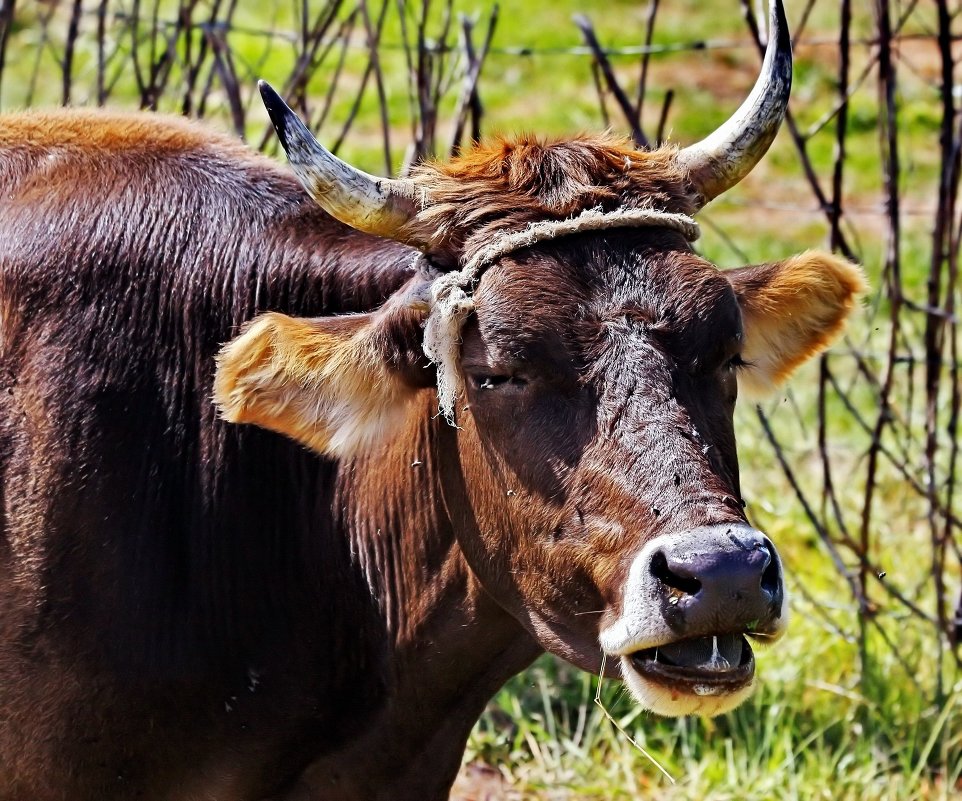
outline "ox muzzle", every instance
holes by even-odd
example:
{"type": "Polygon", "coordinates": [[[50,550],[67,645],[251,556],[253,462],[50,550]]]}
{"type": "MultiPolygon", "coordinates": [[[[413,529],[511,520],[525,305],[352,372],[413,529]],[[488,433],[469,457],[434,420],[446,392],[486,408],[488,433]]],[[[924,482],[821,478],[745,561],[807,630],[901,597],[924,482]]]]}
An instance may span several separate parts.
{"type": "Polygon", "coordinates": [[[718,714],[736,706],[752,692],[755,674],[755,659],[749,640],[772,641],[784,632],[787,613],[782,566],[774,545],[763,534],[745,524],[722,524],[661,536],[647,543],[632,563],[622,594],[620,616],[601,631],[600,642],[605,654],[620,657],[622,674],[636,699],[650,710],[667,715],[718,714]]]}

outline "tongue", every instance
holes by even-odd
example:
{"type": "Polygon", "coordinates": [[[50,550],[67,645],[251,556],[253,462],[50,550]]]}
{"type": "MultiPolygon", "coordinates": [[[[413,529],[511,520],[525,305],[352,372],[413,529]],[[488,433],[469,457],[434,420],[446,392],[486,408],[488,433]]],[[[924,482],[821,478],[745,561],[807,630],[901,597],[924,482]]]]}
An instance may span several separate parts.
{"type": "Polygon", "coordinates": [[[658,658],[675,665],[685,667],[694,667],[719,672],[734,669],[740,665],[742,650],[742,636],[738,634],[728,634],[717,636],[710,636],[682,641],[659,647],[658,658]]]}

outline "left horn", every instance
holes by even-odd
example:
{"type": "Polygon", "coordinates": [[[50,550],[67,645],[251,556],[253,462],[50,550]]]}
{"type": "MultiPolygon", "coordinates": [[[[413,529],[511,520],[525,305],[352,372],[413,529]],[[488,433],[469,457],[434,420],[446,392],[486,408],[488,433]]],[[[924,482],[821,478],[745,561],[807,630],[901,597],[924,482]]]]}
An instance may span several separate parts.
{"type": "Polygon", "coordinates": [[[760,76],[749,96],[730,119],[705,139],[680,151],[677,157],[679,165],[686,169],[692,186],[698,194],[701,207],[732,187],[745,177],[766,153],[775,137],[787,110],[792,78],[792,62],[791,41],[781,0],[770,0],[769,39],[760,76]]]}
{"type": "Polygon", "coordinates": [[[305,125],[268,83],[259,80],[258,85],[262,98],[279,139],[298,178],[312,198],[326,211],[340,221],[358,230],[387,238],[400,239],[399,231],[416,213],[416,187],[412,181],[379,178],[355,168],[335,156],[318,142],[305,125]]]}

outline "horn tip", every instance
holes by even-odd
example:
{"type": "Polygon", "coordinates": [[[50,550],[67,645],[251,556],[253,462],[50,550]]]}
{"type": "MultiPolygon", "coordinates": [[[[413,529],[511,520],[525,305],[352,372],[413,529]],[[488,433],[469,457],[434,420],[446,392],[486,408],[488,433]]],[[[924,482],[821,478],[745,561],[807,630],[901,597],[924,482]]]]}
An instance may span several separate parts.
{"type": "Polygon", "coordinates": [[[296,119],[292,111],[274,88],[264,80],[259,80],[257,84],[266,110],[279,139],[287,151],[288,144],[288,131],[291,126],[292,119],[296,119]]]}
{"type": "Polygon", "coordinates": [[[257,84],[262,100],[272,120],[283,115],[288,109],[287,105],[273,87],[267,82],[263,80],[259,80],[257,84]]]}
{"type": "Polygon", "coordinates": [[[766,61],[771,60],[772,75],[785,84],[787,93],[791,88],[793,76],[792,40],[782,0],[770,0],[770,14],[769,41],[766,53],[766,61]]]}
{"type": "Polygon", "coordinates": [[[779,52],[791,54],[791,37],[789,29],[785,10],[783,0],[770,0],[770,11],[769,15],[770,21],[769,30],[770,46],[776,45],[779,52]]]}

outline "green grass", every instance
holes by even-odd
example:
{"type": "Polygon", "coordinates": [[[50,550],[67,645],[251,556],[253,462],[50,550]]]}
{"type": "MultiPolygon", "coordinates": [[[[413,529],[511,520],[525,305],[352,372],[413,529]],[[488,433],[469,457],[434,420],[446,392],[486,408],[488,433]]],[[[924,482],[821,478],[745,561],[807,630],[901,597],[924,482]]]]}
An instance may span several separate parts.
{"type": "MultiPolygon", "coordinates": [[[[593,703],[596,680],[547,657],[502,690],[478,726],[466,756],[502,766],[519,796],[556,799],[652,797],[662,799],[924,799],[951,798],[962,773],[962,728],[955,702],[961,682],[942,709],[923,703],[921,693],[908,691],[912,679],[886,650],[874,655],[875,676],[866,687],[859,684],[857,645],[826,629],[807,602],[795,601],[792,629],[788,639],[758,656],[762,684],[757,694],[738,710],[713,720],[687,719],[666,722],[640,713],[615,685],[605,682],[602,693],[605,705],[624,728],[672,774],[677,783],[671,786],[650,761],[629,744],[593,703]]],[[[926,673],[924,641],[903,633],[904,656],[914,670],[926,673]]],[[[851,619],[855,610],[840,610],[851,619]]]]}
{"type": "MultiPolygon", "coordinates": [[[[783,641],[759,655],[760,691],[741,708],[715,720],[660,720],[637,710],[616,683],[605,682],[600,692],[605,707],[678,781],[671,786],[594,705],[597,679],[547,656],[507,685],[492,702],[471,738],[466,759],[497,766],[506,779],[504,797],[544,799],[609,799],[645,797],[675,801],[789,799],[830,801],[962,798],[962,688],[959,675],[943,665],[941,698],[936,693],[939,666],[933,634],[875,585],[871,594],[879,609],[862,642],[858,610],[786,481],[749,403],[736,414],[742,473],[751,519],[778,543],[790,576],[793,622],[783,641]]],[[[485,132],[529,130],[552,136],[604,127],[592,81],[590,58],[559,51],[582,44],[570,16],[587,12],[605,46],[632,46],[642,42],[646,5],[643,1],[515,0],[501,3],[501,19],[480,84],[485,132]],[[531,56],[503,53],[506,48],[531,48],[531,56]]],[[[794,146],[783,131],[766,159],[745,182],[703,211],[702,253],[723,267],[779,258],[826,242],[828,227],[805,182],[794,146]]],[[[931,217],[938,167],[939,99],[933,87],[934,44],[905,45],[899,68],[900,197],[905,211],[902,255],[907,293],[922,298],[929,257],[931,217]]],[[[688,143],[708,133],[737,107],[753,82],[759,56],[751,46],[656,55],[651,59],[649,131],[668,87],[677,90],[668,124],[673,142],[688,143]]],[[[873,75],[851,99],[844,186],[847,234],[877,287],[885,248],[876,88],[873,75]]],[[[874,509],[873,556],[891,583],[929,613],[934,609],[925,507],[883,459],[874,509]]],[[[817,364],[805,366],[788,388],[763,406],[809,500],[822,509],[816,414],[817,364]]],[[[835,50],[824,42],[837,34],[837,3],[818,0],[804,42],[797,49],[792,109],[801,131],[809,131],[833,108],[837,65],[835,50]]],[[[38,52],[40,66],[32,103],[59,103],[58,48],[40,48],[37,21],[49,6],[23,2],[1,87],[4,109],[25,104],[38,52]]],[[[747,41],[738,1],[675,0],[663,2],[654,42],[661,43],[747,41]]],[[[849,344],[877,367],[886,355],[888,307],[875,294],[829,362],[866,420],[873,424],[878,413],[876,392],[858,381],[849,344]]],[[[846,521],[856,528],[864,494],[865,455],[870,439],[836,396],[827,401],[834,475],[846,521]]],[[[228,37],[251,104],[247,133],[257,142],[267,122],[252,95],[255,76],[281,83],[296,56],[290,43],[238,31],[228,37]]],[[[408,84],[403,54],[387,46],[382,55],[392,139],[392,170],[400,166],[410,130],[408,84]]],[[[384,172],[377,98],[371,84],[341,154],[367,170],[384,172]]],[[[347,76],[319,136],[328,143],[337,140],[367,59],[359,46],[347,54],[347,76]]],[[[296,30],[295,4],[241,4],[236,23],[243,28],[296,30]]],[[[89,36],[94,19],[84,16],[75,69],[74,103],[91,103],[96,54],[89,36]]],[[[920,367],[900,369],[896,398],[918,439],[923,416],[920,367]]],[[[808,139],[807,152],[826,192],[835,156],[834,128],[830,124],[808,139]]],[[[635,91],[640,59],[634,56],[611,57],[630,94],[635,91]]],[[[924,33],[935,27],[933,4],[920,4],[905,30],[924,33]]],[[[136,105],[131,75],[120,70],[112,105],[136,105]]],[[[855,3],[854,37],[873,36],[870,4],[855,3]]],[[[478,39],[492,3],[457,1],[456,9],[480,19],[478,39]]],[[[389,46],[401,42],[400,22],[392,7],[382,40],[389,46]]],[[[321,70],[308,84],[317,109],[331,76],[321,70]]],[[[853,46],[853,78],[861,72],[871,48],[853,46]]],[[[226,126],[222,94],[215,91],[210,115],[226,126]]],[[[918,440],[911,444],[910,469],[921,476],[918,440]]],[[[449,92],[440,111],[448,120],[456,92],[449,92]]],[[[625,129],[612,103],[607,103],[613,128],[625,129]]],[[[163,98],[161,109],[177,111],[179,98],[163,98]]],[[[450,128],[442,123],[439,134],[445,150],[450,128]]],[[[796,22],[803,3],[794,3],[788,14],[796,22]]],[[[54,29],[65,30],[65,8],[54,29]]],[[[437,36],[437,12],[429,30],[437,36]]]]}

